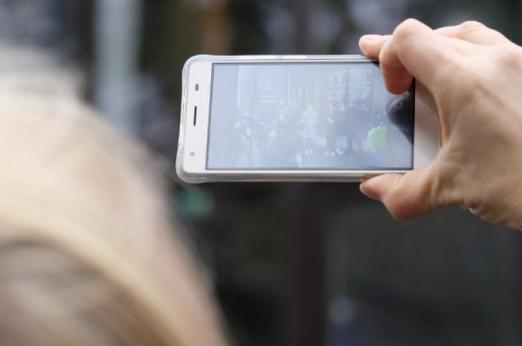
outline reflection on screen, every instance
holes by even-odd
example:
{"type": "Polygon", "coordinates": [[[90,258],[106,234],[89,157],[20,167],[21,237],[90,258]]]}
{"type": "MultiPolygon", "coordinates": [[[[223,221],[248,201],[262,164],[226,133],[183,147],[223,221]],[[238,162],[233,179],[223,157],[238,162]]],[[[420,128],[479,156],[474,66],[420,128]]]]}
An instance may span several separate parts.
{"type": "Polygon", "coordinates": [[[351,63],[246,63],[236,64],[222,63],[214,64],[212,90],[207,168],[217,170],[288,169],[337,170],[411,169],[413,158],[413,129],[414,97],[412,91],[398,97],[387,93],[378,65],[368,62],[351,63]]]}

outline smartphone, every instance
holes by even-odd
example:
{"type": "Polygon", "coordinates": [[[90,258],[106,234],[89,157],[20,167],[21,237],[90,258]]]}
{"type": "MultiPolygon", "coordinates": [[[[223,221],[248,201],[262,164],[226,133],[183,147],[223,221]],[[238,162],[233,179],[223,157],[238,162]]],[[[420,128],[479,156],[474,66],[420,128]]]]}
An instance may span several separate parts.
{"type": "Polygon", "coordinates": [[[360,181],[366,176],[392,172],[403,173],[429,164],[438,152],[440,145],[440,131],[437,118],[418,96],[423,88],[414,82],[410,90],[401,95],[392,95],[386,89],[378,63],[358,55],[300,56],[222,56],[200,55],[187,60],[183,70],[183,87],[180,137],[176,165],[177,173],[183,181],[191,183],[230,181],[360,181]]]}

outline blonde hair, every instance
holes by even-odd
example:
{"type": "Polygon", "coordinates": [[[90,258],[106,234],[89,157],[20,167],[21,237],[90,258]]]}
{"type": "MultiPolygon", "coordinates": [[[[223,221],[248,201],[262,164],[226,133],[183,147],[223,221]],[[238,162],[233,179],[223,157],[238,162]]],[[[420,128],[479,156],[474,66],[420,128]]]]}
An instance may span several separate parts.
{"type": "Polygon", "coordinates": [[[102,123],[92,112],[69,95],[60,93],[45,94],[23,87],[22,91],[0,85],[0,312],[0,339],[4,345],[196,345],[207,346],[224,344],[219,318],[212,302],[209,285],[201,277],[191,255],[171,224],[164,187],[153,169],[154,165],[144,150],[102,123]]]}

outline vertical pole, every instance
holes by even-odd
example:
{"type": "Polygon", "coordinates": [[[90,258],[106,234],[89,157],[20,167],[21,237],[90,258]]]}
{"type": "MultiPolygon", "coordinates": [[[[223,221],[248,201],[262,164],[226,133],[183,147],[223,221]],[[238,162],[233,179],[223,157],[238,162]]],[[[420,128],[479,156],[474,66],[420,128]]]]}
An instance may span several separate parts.
{"type": "Polygon", "coordinates": [[[231,24],[228,15],[228,0],[214,0],[210,1],[206,1],[206,5],[204,7],[202,19],[202,37],[201,48],[203,52],[210,54],[230,54],[231,44],[231,24]]]}
{"type": "Polygon", "coordinates": [[[309,0],[291,0],[291,10],[293,15],[294,23],[294,52],[291,53],[301,54],[308,53],[309,45],[309,28],[310,14],[309,7],[310,5],[309,0]]]}
{"type": "Polygon", "coordinates": [[[95,103],[101,112],[112,122],[130,132],[135,132],[137,121],[133,103],[135,99],[139,49],[140,45],[141,13],[141,0],[97,0],[95,8],[95,78],[94,95],[95,103]]]}
{"type": "Polygon", "coordinates": [[[306,184],[294,184],[289,186],[289,197],[283,211],[286,216],[284,248],[285,252],[282,258],[284,262],[284,315],[284,325],[285,329],[284,346],[318,346],[325,345],[325,307],[324,264],[325,201],[318,192],[320,192],[317,185],[306,184]]]}
{"type": "Polygon", "coordinates": [[[78,3],[78,5],[74,7],[74,11],[70,25],[72,30],[77,33],[79,45],[78,57],[80,65],[85,72],[86,80],[86,96],[89,101],[92,101],[93,95],[93,81],[92,74],[94,66],[94,49],[93,45],[94,41],[93,33],[94,21],[94,0],[86,0],[78,3]]]}

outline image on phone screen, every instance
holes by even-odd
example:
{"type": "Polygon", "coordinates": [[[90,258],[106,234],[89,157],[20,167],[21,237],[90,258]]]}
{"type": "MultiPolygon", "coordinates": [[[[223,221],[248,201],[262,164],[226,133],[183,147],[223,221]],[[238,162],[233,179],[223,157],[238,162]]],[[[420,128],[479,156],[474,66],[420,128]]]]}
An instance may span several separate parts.
{"type": "Polygon", "coordinates": [[[392,95],[386,89],[378,64],[370,62],[331,62],[303,63],[214,63],[211,90],[207,169],[213,170],[412,170],[413,157],[415,93],[413,89],[401,95],[392,95]]]}

